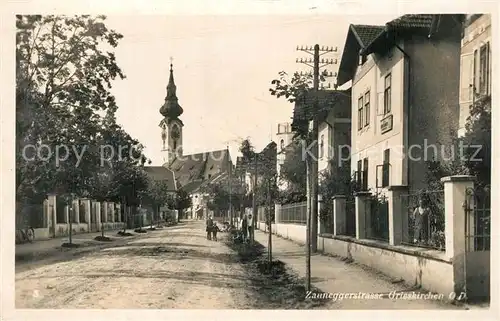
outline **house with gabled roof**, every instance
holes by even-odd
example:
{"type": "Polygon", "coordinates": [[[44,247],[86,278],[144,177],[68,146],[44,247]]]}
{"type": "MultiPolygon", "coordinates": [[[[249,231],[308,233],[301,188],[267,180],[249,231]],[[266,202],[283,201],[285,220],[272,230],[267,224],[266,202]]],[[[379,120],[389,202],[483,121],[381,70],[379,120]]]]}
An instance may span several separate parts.
{"type": "Polygon", "coordinates": [[[449,146],[458,128],[459,102],[460,45],[461,39],[462,15],[448,14],[410,14],[399,17],[381,26],[353,25],[349,27],[338,73],[337,83],[340,87],[350,81],[352,90],[351,169],[356,175],[358,182],[365,190],[380,191],[391,185],[407,186],[410,190],[419,189],[425,186],[426,159],[441,158],[440,154],[424,149],[428,145],[449,146]]]}

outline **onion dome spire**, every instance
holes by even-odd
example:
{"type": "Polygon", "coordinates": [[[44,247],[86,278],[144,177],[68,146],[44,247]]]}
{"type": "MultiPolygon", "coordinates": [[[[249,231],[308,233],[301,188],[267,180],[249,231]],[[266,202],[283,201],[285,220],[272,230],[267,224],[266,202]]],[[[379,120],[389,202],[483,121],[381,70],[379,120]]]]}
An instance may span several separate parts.
{"type": "Polygon", "coordinates": [[[160,112],[165,118],[174,119],[178,118],[183,112],[183,108],[179,105],[177,96],[176,95],[176,86],[174,81],[173,70],[172,58],[171,57],[170,71],[170,75],[168,84],[166,88],[167,92],[166,98],[164,103],[160,109],[160,112]]]}

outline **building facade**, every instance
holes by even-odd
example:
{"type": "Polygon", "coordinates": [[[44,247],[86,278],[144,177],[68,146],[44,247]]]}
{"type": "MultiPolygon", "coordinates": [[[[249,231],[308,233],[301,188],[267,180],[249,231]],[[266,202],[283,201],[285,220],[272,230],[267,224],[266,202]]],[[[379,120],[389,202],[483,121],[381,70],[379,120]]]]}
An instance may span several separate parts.
{"type": "Polygon", "coordinates": [[[327,96],[322,106],[322,111],[319,116],[318,121],[318,171],[319,177],[328,170],[334,176],[350,162],[351,130],[351,90],[338,91],[324,91],[327,96]]]}
{"type": "Polygon", "coordinates": [[[464,24],[464,28],[461,46],[461,63],[460,86],[460,114],[458,135],[463,136],[465,132],[465,125],[470,114],[470,107],[474,102],[474,100],[484,96],[491,95],[492,68],[491,49],[492,32],[491,31],[491,15],[487,14],[467,15],[464,24]]]}
{"type": "Polygon", "coordinates": [[[286,152],[289,148],[293,140],[294,134],[291,127],[291,123],[287,122],[277,124],[277,132],[275,138],[277,143],[276,150],[276,169],[278,177],[277,185],[280,190],[286,190],[287,186],[287,181],[280,179],[280,174],[281,168],[285,161],[286,156],[286,152]]]}
{"type": "Polygon", "coordinates": [[[460,61],[461,15],[405,15],[382,26],[350,25],[339,71],[338,84],[342,85],[352,79],[352,126],[351,169],[363,189],[375,192],[382,192],[391,185],[408,186],[411,191],[425,187],[426,160],[440,160],[443,156],[440,151],[449,147],[458,128],[459,106],[459,79],[460,61]]]}

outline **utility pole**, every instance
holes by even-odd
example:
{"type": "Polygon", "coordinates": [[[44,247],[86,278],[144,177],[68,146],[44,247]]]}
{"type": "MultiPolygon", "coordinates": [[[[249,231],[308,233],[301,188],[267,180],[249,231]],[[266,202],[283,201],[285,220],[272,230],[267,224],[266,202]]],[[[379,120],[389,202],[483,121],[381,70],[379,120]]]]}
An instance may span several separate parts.
{"type": "Polygon", "coordinates": [[[234,225],[233,224],[232,205],[232,183],[231,179],[232,165],[230,160],[229,151],[229,147],[227,144],[227,148],[228,154],[227,152],[228,157],[229,177],[229,210],[230,222],[230,226],[234,225]]]}
{"type": "Polygon", "coordinates": [[[273,270],[272,269],[272,230],[271,209],[271,204],[272,200],[271,191],[272,177],[269,177],[268,182],[268,192],[267,190],[268,198],[268,202],[267,207],[268,211],[267,212],[268,214],[266,219],[268,227],[268,251],[269,267],[269,271],[273,270]]]}
{"type": "MultiPolygon", "coordinates": [[[[308,148],[312,143],[312,155],[305,154],[306,168],[307,218],[306,229],[306,290],[309,291],[311,286],[311,252],[317,252],[318,216],[318,197],[317,193],[318,183],[318,147],[317,143],[318,129],[318,99],[320,68],[328,65],[337,64],[336,59],[320,59],[320,56],[328,53],[337,52],[337,48],[329,47],[321,47],[317,44],[313,47],[296,47],[297,51],[303,51],[312,55],[314,59],[297,59],[296,62],[305,64],[313,68],[313,104],[312,131],[311,136],[308,136],[303,142],[308,148]]],[[[332,77],[332,73],[324,72],[323,77],[332,77]]],[[[308,106],[302,106],[304,109],[308,106]]]]}
{"type": "MultiPolygon", "coordinates": [[[[252,192],[253,192],[252,205],[252,214],[253,218],[252,223],[253,231],[255,231],[257,213],[256,196],[256,189],[258,180],[257,177],[257,154],[259,153],[254,152],[254,177],[253,175],[254,182],[252,192]]],[[[253,244],[254,240],[254,233],[252,233],[251,238],[251,244],[253,244]]]]}

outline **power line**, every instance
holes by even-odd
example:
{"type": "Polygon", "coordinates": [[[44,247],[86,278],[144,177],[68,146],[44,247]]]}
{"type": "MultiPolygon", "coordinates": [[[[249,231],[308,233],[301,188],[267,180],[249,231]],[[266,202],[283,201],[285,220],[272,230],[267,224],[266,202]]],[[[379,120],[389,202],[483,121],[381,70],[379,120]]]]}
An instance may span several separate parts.
{"type": "Polygon", "coordinates": [[[314,100],[312,126],[312,133],[313,141],[308,136],[305,140],[307,145],[313,143],[312,157],[306,153],[306,183],[307,205],[306,242],[306,248],[307,252],[306,259],[306,290],[309,291],[311,287],[311,252],[316,251],[317,245],[317,238],[312,236],[317,236],[318,220],[318,197],[317,193],[318,183],[318,166],[317,161],[318,149],[317,144],[314,143],[317,139],[318,133],[318,92],[320,88],[320,68],[337,63],[337,59],[320,59],[321,55],[337,52],[337,47],[321,47],[317,44],[313,46],[297,46],[296,50],[305,52],[314,56],[312,59],[297,59],[296,62],[308,65],[313,68],[312,74],[313,76],[313,88],[314,100]]]}

